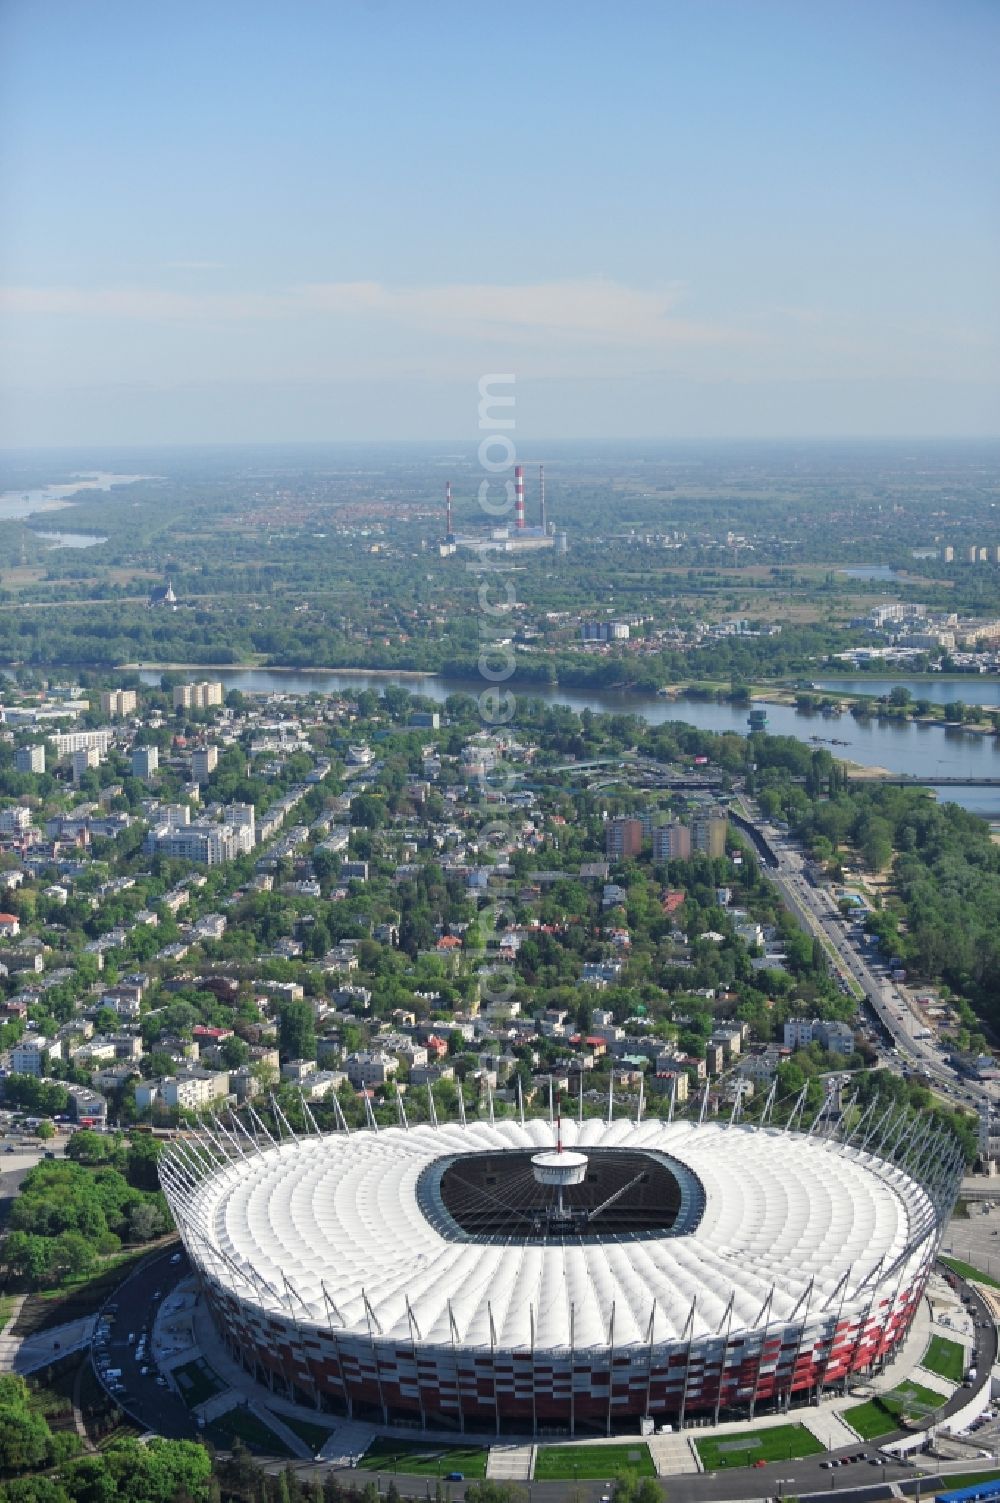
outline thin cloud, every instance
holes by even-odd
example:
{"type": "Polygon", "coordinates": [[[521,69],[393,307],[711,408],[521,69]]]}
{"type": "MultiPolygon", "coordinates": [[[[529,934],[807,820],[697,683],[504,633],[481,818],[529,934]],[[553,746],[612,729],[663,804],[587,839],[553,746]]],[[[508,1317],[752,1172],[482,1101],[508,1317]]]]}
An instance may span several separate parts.
{"type": "Polygon", "coordinates": [[[559,342],[626,346],[658,344],[715,344],[746,340],[745,332],[686,320],[675,315],[683,290],[676,284],[654,290],[635,288],[601,277],[532,284],[450,284],[426,287],[396,287],[370,281],[305,284],[275,292],[245,293],[183,292],[165,288],[131,287],[95,289],[71,287],[11,287],[0,290],[0,313],[35,316],[113,319],[158,323],[285,321],[301,318],[372,319],[426,331],[495,342],[559,342]]]}
{"type": "Polygon", "coordinates": [[[195,271],[220,271],[229,269],[225,263],[209,260],[181,260],[166,261],[163,265],[163,269],[168,270],[195,271]]]}

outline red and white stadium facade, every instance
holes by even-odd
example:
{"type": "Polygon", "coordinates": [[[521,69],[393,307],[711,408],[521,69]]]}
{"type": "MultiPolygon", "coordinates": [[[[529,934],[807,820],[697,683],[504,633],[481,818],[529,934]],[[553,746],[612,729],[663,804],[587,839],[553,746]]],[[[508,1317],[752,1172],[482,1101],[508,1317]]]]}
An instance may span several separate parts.
{"type": "Polygon", "coordinates": [[[870,1109],[847,1132],[841,1119],[802,1130],[714,1120],[587,1120],[557,1129],[552,1120],[501,1120],[279,1137],[255,1114],[212,1119],[170,1145],[160,1167],[163,1187],[218,1328],[231,1353],[264,1384],[314,1406],[373,1421],[473,1433],[611,1433],[634,1430],[642,1416],[683,1425],[686,1417],[730,1418],[783,1409],[881,1365],[905,1336],[920,1300],[962,1172],[962,1150],[936,1126],[870,1109]],[[552,1206],[558,1170],[543,1174],[536,1165],[563,1153],[587,1167],[567,1175],[567,1208],[552,1206]]]}

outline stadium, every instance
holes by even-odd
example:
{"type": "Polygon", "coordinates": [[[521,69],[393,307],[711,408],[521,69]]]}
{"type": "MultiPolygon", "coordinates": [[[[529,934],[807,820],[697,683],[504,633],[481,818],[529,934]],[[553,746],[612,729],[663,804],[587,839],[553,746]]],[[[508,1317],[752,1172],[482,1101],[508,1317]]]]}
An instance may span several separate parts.
{"type": "Polygon", "coordinates": [[[800,1130],[715,1120],[600,1120],[506,1119],[438,1123],[390,1128],[303,1134],[270,1132],[260,1116],[215,1118],[172,1143],[160,1166],[163,1186],[216,1325],[229,1350],[258,1381],[305,1404],[381,1424],[481,1434],[611,1434],[638,1430],[641,1421],[708,1423],[786,1409],[879,1368],[903,1340],[918,1305],[958,1186],[962,1157],[955,1140],[929,1123],[869,1109],[847,1133],[843,1118],[800,1130]]]}

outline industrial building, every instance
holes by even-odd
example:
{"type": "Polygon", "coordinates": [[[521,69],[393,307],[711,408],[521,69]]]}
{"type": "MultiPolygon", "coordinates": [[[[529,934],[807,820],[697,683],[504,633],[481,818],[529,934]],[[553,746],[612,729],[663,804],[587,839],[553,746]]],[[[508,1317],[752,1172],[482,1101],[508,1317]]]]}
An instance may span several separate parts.
{"type": "Polygon", "coordinates": [[[566,531],[556,531],[548,521],[545,494],[544,466],[539,465],[539,520],[537,526],[528,523],[526,509],[524,467],[518,463],[514,468],[514,524],[495,525],[480,533],[460,533],[455,530],[451,481],[445,483],[445,537],[441,547],[442,554],[454,553],[459,549],[475,552],[497,552],[512,553],[551,548],[563,555],[567,550],[566,531]]]}

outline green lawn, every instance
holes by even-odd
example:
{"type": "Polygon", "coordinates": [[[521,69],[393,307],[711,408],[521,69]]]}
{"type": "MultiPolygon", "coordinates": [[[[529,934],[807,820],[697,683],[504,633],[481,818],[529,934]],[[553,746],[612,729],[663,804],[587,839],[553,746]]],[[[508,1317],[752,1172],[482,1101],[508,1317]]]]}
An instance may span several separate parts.
{"type": "Polygon", "coordinates": [[[843,1418],[865,1440],[871,1440],[900,1429],[903,1415],[922,1418],[940,1408],[946,1401],[942,1396],[907,1379],[891,1392],[844,1411],[843,1418]]]}
{"type": "Polygon", "coordinates": [[[761,1459],[768,1462],[792,1460],[820,1453],[826,1449],[802,1424],[786,1424],[759,1430],[694,1440],[705,1471],[750,1466],[761,1459]]]}
{"type": "Polygon", "coordinates": [[[251,1451],[266,1455],[289,1457],[293,1454],[284,1441],[253,1413],[238,1405],[216,1418],[204,1431],[204,1435],[221,1449],[230,1449],[234,1439],[239,1438],[251,1451]]]}
{"type": "Polygon", "coordinates": [[[303,1420],[287,1414],[282,1414],[275,1416],[290,1430],[310,1446],[314,1453],[319,1452],[332,1433],[332,1428],[324,1425],[303,1420]]]}
{"type": "Polygon", "coordinates": [[[978,1282],[993,1288],[1000,1289],[1000,1283],[988,1274],[968,1263],[950,1256],[941,1255],[938,1261],[944,1264],[964,1279],[978,1282]]]}
{"type": "Polygon", "coordinates": [[[993,1470],[989,1471],[956,1474],[942,1474],[942,1481],[947,1484],[939,1491],[953,1491],[1000,1479],[1000,1471],[993,1470]]]}
{"type": "Polygon", "coordinates": [[[226,1386],[206,1364],[202,1359],[198,1358],[180,1367],[174,1368],[171,1375],[187,1407],[192,1409],[221,1392],[226,1386]]]}
{"type": "Polygon", "coordinates": [[[631,1471],[641,1477],[654,1477],[656,1473],[647,1445],[637,1438],[633,1443],[602,1446],[587,1445],[543,1446],[538,1449],[534,1474],[535,1481],[560,1480],[598,1480],[611,1481],[618,1472],[631,1471]]]}
{"type": "Polygon", "coordinates": [[[15,1303],[16,1297],[12,1295],[0,1295],[0,1332],[4,1329],[10,1319],[15,1303]]]}
{"type": "Polygon", "coordinates": [[[963,1380],[965,1368],[965,1354],[963,1346],[959,1343],[940,1336],[934,1335],[931,1340],[922,1360],[921,1365],[930,1371],[956,1384],[963,1380]]]}
{"type": "Polygon", "coordinates": [[[453,1471],[462,1472],[466,1478],[485,1478],[488,1449],[474,1447],[438,1446],[394,1440],[386,1437],[377,1437],[357,1464],[359,1468],[378,1471],[441,1477],[453,1471]]]}
{"type": "Polygon", "coordinates": [[[10,1334],[24,1337],[49,1329],[68,1321],[85,1317],[96,1313],[137,1264],[150,1254],[150,1248],[145,1247],[136,1252],[118,1255],[103,1261],[97,1271],[87,1275],[66,1279],[59,1288],[29,1293],[10,1334]]]}

